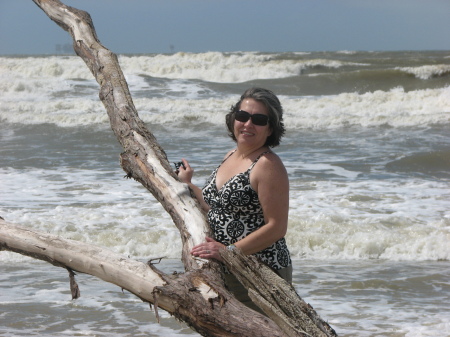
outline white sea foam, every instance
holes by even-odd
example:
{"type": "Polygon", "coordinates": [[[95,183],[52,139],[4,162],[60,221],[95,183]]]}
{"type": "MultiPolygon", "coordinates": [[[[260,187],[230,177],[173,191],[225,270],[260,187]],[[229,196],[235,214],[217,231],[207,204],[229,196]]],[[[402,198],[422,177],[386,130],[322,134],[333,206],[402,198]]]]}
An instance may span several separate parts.
{"type": "MultiPolygon", "coordinates": [[[[205,53],[178,53],[171,55],[160,54],[137,56],[119,56],[119,62],[124,73],[133,76],[142,75],[173,79],[196,79],[209,82],[226,83],[236,83],[259,79],[269,79],[284,78],[299,75],[304,69],[317,67],[338,68],[344,65],[359,65],[359,63],[324,59],[278,59],[277,54],[239,53],[230,53],[209,52],[205,53]]],[[[86,80],[92,80],[93,76],[80,58],[76,56],[52,56],[50,57],[42,57],[16,58],[0,57],[0,76],[7,78],[38,79],[52,79],[67,80],[71,79],[86,80]]],[[[305,55],[303,52],[295,55],[305,55]]]]}
{"type": "MultiPolygon", "coordinates": [[[[170,55],[120,56],[120,61],[138,111],[144,121],[151,123],[169,123],[181,120],[195,120],[199,118],[213,124],[222,123],[225,112],[236,99],[236,95],[216,93],[206,82],[235,83],[259,79],[276,80],[301,74],[304,69],[321,68],[336,69],[344,65],[357,67],[362,63],[321,58],[293,59],[275,54],[209,52],[197,54],[181,53],[170,55]],[[164,78],[160,82],[153,77],[164,78]]],[[[0,120],[12,123],[27,124],[51,123],[61,126],[74,126],[109,123],[103,106],[98,99],[98,85],[80,58],[74,56],[68,57],[45,57],[13,58],[0,57],[0,120]]],[[[450,103],[450,87],[443,88],[406,91],[399,87],[388,91],[378,91],[363,93],[344,93],[336,95],[300,97],[280,94],[286,113],[286,125],[290,128],[333,128],[351,125],[372,126],[388,125],[393,127],[424,126],[447,123],[450,103]]],[[[434,65],[399,69],[412,73],[421,78],[426,78],[447,73],[450,69],[448,65],[434,65]]]]}
{"type": "Polygon", "coordinates": [[[61,168],[57,170],[32,170],[18,171],[10,169],[0,171],[0,178],[3,190],[9,191],[7,200],[1,200],[0,214],[8,221],[75,240],[96,244],[130,256],[148,257],[163,256],[174,258],[180,255],[180,241],[178,231],[163,208],[150,194],[134,181],[124,180],[122,172],[94,174],[89,170],[61,168]]]}
{"type": "Polygon", "coordinates": [[[17,58],[9,57],[0,57],[0,74],[30,79],[39,78],[81,79],[88,80],[95,78],[79,56],[49,56],[47,57],[21,57],[17,58]]]}
{"type": "Polygon", "coordinates": [[[181,53],[170,55],[138,56],[121,56],[119,60],[124,72],[128,72],[156,77],[161,77],[175,79],[197,79],[210,82],[223,83],[233,83],[246,82],[250,80],[261,79],[269,79],[282,78],[299,75],[304,69],[317,66],[332,68],[336,68],[346,65],[357,65],[355,63],[324,59],[304,60],[277,60],[271,54],[239,53],[227,54],[216,52],[210,52],[201,54],[181,53]]]}
{"type": "Polygon", "coordinates": [[[413,75],[417,78],[424,80],[431,79],[429,78],[435,77],[442,76],[450,73],[450,65],[444,64],[440,64],[438,65],[426,65],[418,67],[397,67],[396,69],[413,75]]]}
{"type": "MultiPolygon", "coordinates": [[[[307,128],[333,128],[352,125],[371,126],[377,126],[388,125],[394,127],[419,126],[428,126],[449,123],[448,117],[450,104],[450,87],[442,89],[430,89],[405,92],[400,88],[388,92],[380,91],[362,94],[350,93],[331,96],[297,98],[281,97],[285,110],[285,123],[288,128],[298,129],[307,128]]],[[[74,97],[48,100],[38,100],[28,99],[19,101],[4,99],[0,106],[0,120],[12,123],[29,124],[51,123],[60,126],[70,126],[100,124],[105,124],[109,121],[103,106],[96,98],[78,98],[74,97]]],[[[140,116],[145,122],[157,124],[163,123],[168,125],[182,121],[199,120],[218,125],[222,125],[226,109],[234,103],[236,97],[229,97],[222,99],[199,99],[195,100],[182,98],[178,99],[160,98],[136,98],[134,102],[140,116]]]]}
{"type": "Polygon", "coordinates": [[[338,95],[317,97],[309,97],[294,99],[284,99],[283,103],[286,111],[286,124],[295,128],[331,128],[354,125],[369,126],[375,126],[388,125],[394,127],[421,126],[448,123],[448,114],[450,110],[450,87],[442,89],[430,89],[405,92],[401,87],[388,92],[380,91],[362,94],[354,93],[346,93],[338,95]]]}
{"type": "Polygon", "coordinates": [[[341,50],[343,51],[339,51],[336,53],[340,54],[349,55],[353,55],[357,53],[357,51],[341,50]]]}
{"type": "MultiPolygon", "coordinates": [[[[365,259],[369,258],[393,260],[450,260],[450,212],[445,212],[448,198],[448,184],[444,182],[413,181],[406,185],[401,181],[357,181],[345,170],[337,170],[337,174],[344,175],[349,181],[317,181],[306,184],[302,182],[293,182],[291,190],[291,206],[288,239],[293,258],[305,257],[319,259],[365,259]]],[[[130,256],[145,257],[167,256],[174,259],[181,255],[179,234],[171,219],[156,200],[136,182],[122,179],[122,172],[113,173],[93,174],[88,170],[59,168],[58,170],[34,170],[18,171],[10,169],[0,171],[0,179],[3,189],[8,191],[8,198],[1,202],[0,214],[4,214],[9,221],[72,239],[96,244],[130,256]]]]}
{"type": "Polygon", "coordinates": [[[447,182],[433,182],[414,181],[406,185],[402,182],[388,181],[335,182],[329,181],[320,182],[315,181],[298,190],[294,187],[291,193],[291,208],[288,241],[294,256],[321,259],[365,259],[369,258],[393,260],[450,260],[450,223],[446,203],[450,198],[447,182]]]}

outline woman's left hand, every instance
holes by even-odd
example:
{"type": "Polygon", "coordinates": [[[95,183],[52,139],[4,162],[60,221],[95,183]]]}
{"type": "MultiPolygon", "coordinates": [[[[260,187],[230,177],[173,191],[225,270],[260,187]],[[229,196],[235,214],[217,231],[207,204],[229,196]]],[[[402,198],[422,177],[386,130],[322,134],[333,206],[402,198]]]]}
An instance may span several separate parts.
{"type": "Polygon", "coordinates": [[[214,259],[222,262],[222,259],[218,250],[225,249],[225,245],[222,244],[209,237],[206,237],[206,241],[200,244],[193,247],[191,251],[192,255],[197,257],[209,259],[214,259]]]}

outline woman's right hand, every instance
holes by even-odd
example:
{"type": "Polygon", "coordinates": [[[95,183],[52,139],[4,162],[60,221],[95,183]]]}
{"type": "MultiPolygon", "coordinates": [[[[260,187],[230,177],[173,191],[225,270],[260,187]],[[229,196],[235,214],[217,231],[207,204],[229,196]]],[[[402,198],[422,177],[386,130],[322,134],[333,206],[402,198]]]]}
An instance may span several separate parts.
{"type": "Polygon", "coordinates": [[[194,173],[194,170],[190,167],[189,162],[185,159],[183,157],[182,161],[183,165],[180,166],[178,170],[178,176],[181,182],[182,181],[184,183],[190,184],[194,173]]]}
{"type": "Polygon", "coordinates": [[[181,182],[186,183],[194,193],[197,200],[199,201],[202,208],[205,212],[209,211],[210,208],[208,204],[204,201],[201,189],[194,185],[191,181],[194,173],[194,168],[193,170],[186,159],[182,159],[182,161],[183,165],[179,167],[178,172],[178,176],[181,182]]]}

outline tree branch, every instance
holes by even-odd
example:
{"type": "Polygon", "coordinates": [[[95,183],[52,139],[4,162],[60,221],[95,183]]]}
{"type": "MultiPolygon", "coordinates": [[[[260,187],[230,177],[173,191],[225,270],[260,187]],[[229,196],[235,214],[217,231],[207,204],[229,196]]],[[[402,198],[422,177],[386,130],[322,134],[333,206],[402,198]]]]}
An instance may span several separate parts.
{"type": "Polygon", "coordinates": [[[145,301],[153,304],[167,311],[205,336],[265,336],[269,337],[278,336],[286,336],[272,320],[248,308],[232,296],[225,288],[222,280],[217,277],[217,273],[206,265],[203,268],[173,275],[167,275],[160,271],[153,265],[130,259],[106,249],[76,241],[66,239],[50,234],[42,233],[10,223],[0,219],[0,250],[8,250],[48,262],[56,266],[95,276],[107,282],[112,283],[132,293],[145,301]]]}

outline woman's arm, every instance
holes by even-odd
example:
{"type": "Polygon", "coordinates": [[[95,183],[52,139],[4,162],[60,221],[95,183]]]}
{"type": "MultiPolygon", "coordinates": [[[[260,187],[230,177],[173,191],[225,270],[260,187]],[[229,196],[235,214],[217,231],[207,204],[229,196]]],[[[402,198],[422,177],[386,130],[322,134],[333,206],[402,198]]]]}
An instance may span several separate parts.
{"type": "Polygon", "coordinates": [[[179,167],[179,169],[178,176],[181,181],[187,184],[191,188],[200,204],[203,210],[208,211],[210,208],[208,204],[204,201],[202,191],[199,187],[195,185],[191,182],[194,172],[194,171],[190,166],[187,160],[186,159],[182,159],[183,165],[179,167]]]}

